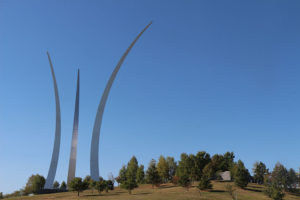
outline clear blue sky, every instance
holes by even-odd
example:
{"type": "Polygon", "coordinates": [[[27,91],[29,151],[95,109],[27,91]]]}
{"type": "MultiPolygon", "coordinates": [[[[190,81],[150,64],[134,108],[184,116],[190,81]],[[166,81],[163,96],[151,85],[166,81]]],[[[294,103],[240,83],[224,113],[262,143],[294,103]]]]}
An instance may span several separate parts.
{"type": "Polygon", "coordinates": [[[132,50],[123,65],[112,88],[105,111],[100,141],[100,173],[105,179],[111,171],[115,176],[123,165],[135,154],[139,162],[147,166],[151,158],[157,159],[161,154],[173,156],[178,160],[182,152],[191,153],[206,149],[210,154],[234,151],[237,159],[242,159],[250,171],[255,161],[264,161],[271,170],[277,161],[282,162],[286,167],[298,169],[300,165],[299,157],[300,123],[300,1],[220,1],[141,1],[137,0],[117,1],[83,1],[67,0],[46,1],[0,0],[0,191],[6,193],[22,188],[31,174],[38,173],[47,176],[54,141],[55,111],[54,91],[46,51],[50,52],[56,74],[61,103],[62,123],[62,136],[60,156],[56,176],[57,181],[66,180],[70,150],[75,98],[76,76],[77,67],[81,70],[80,116],[77,167],[76,175],[82,177],[89,174],[89,160],[92,129],[97,107],[106,83],[117,62],[130,43],[146,24],[153,19],[153,24],[132,50]]]}

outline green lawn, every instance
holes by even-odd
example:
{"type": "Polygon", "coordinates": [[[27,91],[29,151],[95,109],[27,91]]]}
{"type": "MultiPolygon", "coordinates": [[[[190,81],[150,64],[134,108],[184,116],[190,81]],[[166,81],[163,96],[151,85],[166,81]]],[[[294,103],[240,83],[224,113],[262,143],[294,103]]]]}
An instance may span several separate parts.
{"type": "MultiPolygon", "coordinates": [[[[92,200],[96,199],[103,200],[155,200],[218,200],[231,200],[230,196],[225,190],[225,185],[229,183],[213,182],[213,190],[209,192],[207,191],[202,192],[200,197],[199,192],[195,186],[191,187],[188,191],[181,187],[168,184],[163,185],[159,188],[152,189],[151,185],[143,185],[136,189],[132,191],[130,196],[127,191],[117,188],[113,191],[109,191],[109,193],[105,193],[99,194],[95,190],[93,194],[91,190],[80,193],[80,197],[77,197],[77,193],[73,192],[69,192],[53,194],[42,195],[38,195],[30,197],[12,198],[15,199],[36,200],[39,199],[45,200],[60,199],[65,199],[69,200],[73,199],[88,200],[92,200]]],[[[238,200],[268,200],[269,198],[264,195],[262,191],[263,187],[259,185],[253,184],[249,184],[245,190],[237,189],[237,194],[238,200]]],[[[300,200],[300,194],[296,195],[286,194],[284,200],[300,200]]]]}

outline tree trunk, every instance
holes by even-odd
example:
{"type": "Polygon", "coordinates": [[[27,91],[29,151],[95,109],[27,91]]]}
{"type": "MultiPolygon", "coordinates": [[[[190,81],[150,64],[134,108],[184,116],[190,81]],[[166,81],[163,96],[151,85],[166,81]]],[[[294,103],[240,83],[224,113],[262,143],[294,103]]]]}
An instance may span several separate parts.
{"type": "Polygon", "coordinates": [[[128,190],[129,194],[131,194],[131,190],[128,190]]]}
{"type": "Polygon", "coordinates": [[[79,195],[79,190],[78,192],[78,197],[79,195]]]}

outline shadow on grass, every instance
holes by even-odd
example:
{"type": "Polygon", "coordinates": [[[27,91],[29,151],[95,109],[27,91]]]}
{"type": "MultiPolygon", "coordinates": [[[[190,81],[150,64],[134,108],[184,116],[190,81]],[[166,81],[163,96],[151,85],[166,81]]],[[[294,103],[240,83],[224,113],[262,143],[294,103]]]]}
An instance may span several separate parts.
{"type": "Polygon", "coordinates": [[[143,193],[131,194],[134,195],[145,195],[150,194],[152,193],[146,192],[141,192],[143,193]]]}
{"type": "Polygon", "coordinates": [[[261,192],[263,191],[255,189],[249,188],[244,188],[244,190],[255,192],[261,192]]]}
{"type": "Polygon", "coordinates": [[[210,190],[210,192],[220,193],[224,193],[226,191],[222,190],[210,190]]]}
{"type": "Polygon", "coordinates": [[[161,189],[170,188],[177,187],[174,185],[162,185],[158,188],[161,189]]]}
{"type": "Polygon", "coordinates": [[[84,196],[89,197],[104,196],[112,196],[121,195],[119,194],[123,192],[118,192],[116,193],[105,193],[97,194],[93,194],[81,195],[84,196]]]}

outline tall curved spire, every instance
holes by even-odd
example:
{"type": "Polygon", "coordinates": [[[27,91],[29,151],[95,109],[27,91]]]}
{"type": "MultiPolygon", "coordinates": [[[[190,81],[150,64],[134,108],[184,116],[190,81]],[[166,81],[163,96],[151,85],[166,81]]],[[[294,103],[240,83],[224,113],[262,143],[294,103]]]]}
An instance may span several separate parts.
{"type": "Polygon", "coordinates": [[[47,54],[50,65],[52,76],[54,87],[55,96],[56,108],[56,123],[55,134],[54,145],[52,155],[52,157],[49,169],[48,174],[45,185],[46,190],[47,189],[51,189],[53,188],[53,184],[56,173],[59,155],[60,146],[61,132],[61,121],[60,104],[58,90],[55,75],[53,67],[49,53],[47,51],[47,54]]]}
{"type": "Polygon", "coordinates": [[[120,68],[126,57],[136,42],[152,23],[151,21],[138,35],[127,49],[120,59],[111,75],[109,80],[104,91],[100,102],[98,108],[94,124],[91,143],[90,165],[90,171],[92,180],[98,181],[99,179],[99,160],[98,162],[99,156],[98,157],[99,151],[99,140],[100,132],[102,121],[103,114],[105,106],[111,87],[116,76],[120,68]]]}
{"type": "Polygon", "coordinates": [[[78,132],[79,114],[79,94],[80,76],[80,72],[78,68],[77,79],[77,87],[76,92],[75,109],[74,116],[73,129],[71,145],[71,150],[69,163],[69,167],[67,183],[71,183],[69,182],[75,177],[76,165],[77,150],[78,136],[78,132]]]}

